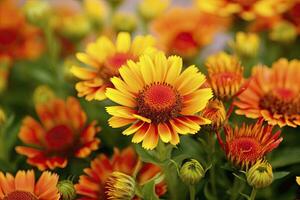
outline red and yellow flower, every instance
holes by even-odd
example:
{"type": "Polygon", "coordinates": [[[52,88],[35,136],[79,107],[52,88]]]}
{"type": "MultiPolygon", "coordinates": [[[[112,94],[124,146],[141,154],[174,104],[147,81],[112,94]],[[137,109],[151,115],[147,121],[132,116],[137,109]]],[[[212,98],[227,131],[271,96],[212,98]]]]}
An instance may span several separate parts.
{"type": "MultiPolygon", "coordinates": [[[[80,200],[102,200],[107,199],[107,195],[109,188],[107,184],[114,172],[120,172],[129,176],[133,176],[140,163],[138,156],[131,147],[129,147],[121,151],[114,149],[114,153],[112,158],[110,159],[104,154],[99,155],[98,157],[91,162],[91,167],[84,169],[85,175],[81,175],[79,179],[79,183],[75,185],[76,190],[78,195],[82,195],[81,196],[80,200]]],[[[152,164],[147,163],[142,165],[138,171],[136,179],[137,183],[142,185],[155,176],[161,172],[160,168],[152,164]]],[[[155,191],[158,196],[163,195],[166,191],[166,186],[164,182],[160,182],[155,187],[155,191]]]]}
{"type": "Polygon", "coordinates": [[[0,58],[10,58],[11,60],[20,59],[33,59],[39,56],[43,49],[43,45],[40,30],[34,27],[27,23],[21,9],[17,6],[17,2],[13,0],[2,0],[0,3],[0,58]]]}
{"type": "Polygon", "coordinates": [[[28,171],[18,171],[15,177],[9,173],[4,174],[0,171],[0,199],[3,200],[60,200],[60,195],[56,186],[59,178],[58,175],[47,172],[43,172],[38,181],[35,183],[35,175],[33,170],[28,171]]]}
{"type": "Polygon", "coordinates": [[[137,61],[140,55],[141,55],[153,47],[155,42],[154,38],[150,36],[136,36],[131,43],[131,38],[129,33],[122,32],[117,35],[116,44],[113,44],[111,40],[104,36],[100,37],[97,41],[88,45],[86,49],[86,53],[78,53],[77,58],[84,63],[89,67],[74,66],[71,70],[75,76],[82,80],[76,84],[76,89],[78,92],[78,96],[81,97],[85,96],[86,100],[102,100],[106,99],[105,92],[106,88],[113,86],[110,80],[111,77],[119,75],[119,68],[129,60],[137,61]]]}
{"type": "Polygon", "coordinates": [[[282,13],[288,9],[291,1],[287,0],[212,0],[208,1],[196,0],[196,4],[201,11],[217,14],[223,16],[229,16],[233,14],[237,14],[245,20],[252,20],[258,17],[270,17],[278,15],[282,13]]]}
{"type": "Polygon", "coordinates": [[[252,79],[248,87],[238,98],[234,103],[238,108],[236,111],[237,114],[244,115],[250,118],[258,118],[263,117],[270,125],[279,125],[280,127],[287,126],[295,127],[300,125],[300,79],[299,81],[300,73],[300,60],[293,60],[289,61],[286,59],[281,59],[272,64],[272,69],[265,66],[257,66],[253,68],[252,75],[252,79]]]}
{"type": "Polygon", "coordinates": [[[244,168],[248,168],[264,157],[267,153],[278,147],[282,140],[282,137],[280,137],[281,132],[280,130],[273,134],[272,135],[272,131],[273,127],[269,125],[264,127],[263,120],[259,120],[254,124],[248,125],[244,124],[240,127],[236,126],[235,128],[230,127],[229,125],[225,126],[224,130],[226,138],[226,142],[223,146],[227,157],[231,162],[237,166],[244,168]]]}
{"type": "Polygon", "coordinates": [[[211,56],[207,59],[205,64],[208,71],[208,82],[212,88],[215,96],[223,100],[228,100],[239,92],[244,81],[243,74],[244,69],[241,64],[237,57],[229,55],[223,52],[216,54],[211,56]]]}
{"type": "Polygon", "coordinates": [[[196,134],[200,129],[200,125],[209,124],[211,121],[196,114],[204,109],[208,101],[212,96],[212,92],[210,88],[201,88],[206,79],[204,75],[194,66],[190,66],[181,73],[182,69],[182,59],[177,56],[171,56],[167,58],[162,52],[157,52],[152,55],[142,55],[139,62],[130,61],[119,70],[121,77],[113,77],[111,80],[115,88],[108,88],[106,94],[109,99],[121,105],[119,106],[110,106],[106,108],[108,113],[114,116],[109,119],[109,125],[114,128],[122,127],[127,125],[132,124],[130,127],[123,131],[123,135],[134,135],[131,142],[138,143],[143,141],[142,146],[146,149],[154,149],[157,145],[160,138],[163,142],[175,145],[179,143],[179,134],[196,134]]]}
{"type": "Polygon", "coordinates": [[[100,140],[95,137],[100,128],[96,126],[96,122],[94,121],[88,125],[85,125],[87,118],[78,101],[74,97],[69,97],[65,102],[60,99],[53,99],[46,103],[36,105],[36,111],[41,121],[41,123],[29,116],[24,119],[19,134],[19,138],[25,143],[30,146],[19,146],[15,148],[17,152],[28,157],[27,162],[32,165],[36,166],[39,170],[52,169],[58,167],[62,168],[66,167],[69,157],[74,156],[79,158],[83,158],[89,155],[92,151],[97,150],[100,140]]]}
{"type": "Polygon", "coordinates": [[[217,16],[200,12],[197,10],[189,8],[173,8],[153,21],[152,26],[152,30],[158,38],[160,43],[162,44],[162,48],[169,54],[176,54],[185,57],[195,56],[203,46],[205,46],[211,43],[216,33],[224,29],[228,25],[228,20],[217,16]]]}

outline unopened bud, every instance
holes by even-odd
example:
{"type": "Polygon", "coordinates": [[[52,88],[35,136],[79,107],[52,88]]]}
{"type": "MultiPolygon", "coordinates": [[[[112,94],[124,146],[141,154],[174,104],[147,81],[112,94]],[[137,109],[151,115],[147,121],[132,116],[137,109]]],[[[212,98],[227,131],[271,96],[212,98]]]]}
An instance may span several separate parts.
{"type": "Polygon", "coordinates": [[[137,20],[135,16],[128,13],[123,13],[119,12],[115,14],[113,18],[113,25],[114,29],[118,32],[123,32],[121,31],[128,32],[133,32],[136,28],[137,24],[137,20]]]}
{"type": "Polygon", "coordinates": [[[234,40],[229,43],[229,44],[233,49],[237,55],[238,55],[241,57],[249,57],[251,58],[256,56],[258,52],[260,43],[260,40],[257,34],[253,33],[238,32],[236,35],[234,40]]]}
{"type": "Polygon", "coordinates": [[[203,110],[202,115],[203,117],[208,119],[211,120],[212,123],[206,126],[211,131],[215,131],[222,127],[226,119],[226,113],[225,108],[222,102],[223,101],[217,100],[219,99],[215,99],[210,101],[209,102],[205,109],[203,110]]]}
{"type": "Polygon", "coordinates": [[[135,189],[136,185],[135,181],[132,177],[121,172],[116,172],[113,172],[107,180],[105,185],[106,191],[107,199],[114,200],[132,200],[132,199],[135,195],[135,189]]]}
{"type": "Polygon", "coordinates": [[[50,6],[48,2],[44,0],[30,0],[26,2],[23,8],[27,19],[29,19],[27,20],[33,24],[38,25],[40,25],[39,26],[44,24],[47,19],[49,18],[51,10],[50,6]]]}
{"type": "Polygon", "coordinates": [[[274,26],[271,32],[270,33],[270,38],[275,41],[283,43],[290,43],[294,41],[296,39],[297,35],[297,31],[294,25],[288,22],[283,21],[274,26]]]}
{"type": "Polygon", "coordinates": [[[170,1],[168,0],[144,0],[140,2],[138,6],[138,11],[143,18],[148,21],[158,17],[159,16],[166,10],[170,3],[170,1]],[[152,9],[149,9],[150,8],[152,9]]]}
{"type": "Polygon", "coordinates": [[[46,103],[47,102],[52,99],[55,98],[55,95],[53,91],[49,86],[45,85],[41,85],[39,86],[34,90],[33,97],[34,104],[46,103]]]}
{"type": "Polygon", "coordinates": [[[194,159],[190,159],[189,161],[185,162],[182,166],[180,170],[180,177],[183,182],[188,185],[194,185],[198,183],[204,176],[205,175],[205,171],[202,166],[198,161],[194,159]]]}
{"type": "Polygon", "coordinates": [[[261,161],[257,161],[247,172],[246,175],[248,184],[253,187],[257,189],[262,188],[264,188],[270,185],[273,181],[273,177],[272,166],[266,161],[259,160],[261,161]]]}
{"type": "Polygon", "coordinates": [[[61,196],[60,200],[74,200],[76,197],[76,191],[74,187],[73,182],[69,180],[63,180],[58,183],[57,187],[61,196]]]}

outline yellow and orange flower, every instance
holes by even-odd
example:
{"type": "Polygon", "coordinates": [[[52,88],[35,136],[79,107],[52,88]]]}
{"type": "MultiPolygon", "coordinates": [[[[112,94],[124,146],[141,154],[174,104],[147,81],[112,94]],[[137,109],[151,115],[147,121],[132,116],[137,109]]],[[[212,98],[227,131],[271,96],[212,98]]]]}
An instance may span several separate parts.
{"type": "MultiPolygon", "coordinates": [[[[85,175],[81,175],[79,179],[79,183],[74,186],[76,190],[78,195],[82,195],[78,200],[87,200],[85,199],[94,200],[102,200],[107,199],[107,190],[109,189],[107,181],[108,181],[113,172],[120,172],[130,176],[133,176],[135,172],[135,169],[139,167],[140,163],[138,156],[131,147],[129,147],[121,151],[115,148],[113,157],[110,159],[104,154],[99,155],[98,157],[91,162],[91,167],[84,169],[85,175]]],[[[152,178],[157,175],[161,172],[160,168],[152,164],[148,163],[142,165],[138,171],[136,179],[137,179],[137,183],[142,185],[152,178]]],[[[155,187],[155,191],[158,196],[163,195],[166,191],[166,186],[164,182],[159,182],[155,187]]]]}
{"type": "Polygon", "coordinates": [[[264,17],[270,17],[278,15],[282,13],[288,9],[290,5],[291,1],[287,0],[212,0],[208,1],[196,0],[196,4],[201,11],[217,14],[223,16],[229,16],[233,14],[237,14],[245,20],[252,20],[259,16],[264,17]]]}
{"type": "Polygon", "coordinates": [[[272,135],[272,131],[273,127],[269,125],[265,126],[263,124],[263,120],[258,120],[255,124],[249,125],[244,124],[240,127],[236,126],[235,128],[230,127],[229,125],[225,126],[224,130],[226,137],[226,143],[222,146],[226,154],[228,159],[235,165],[243,168],[247,168],[251,166],[261,159],[269,152],[278,147],[282,140],[284,140],[280,136],[281,132],[280,130],[273,134],[272,135]]]}
{"type": "Polygon", "coordinates": [[[59,178],[58,175],[47,172],[43,172],[38,181],[35,183],[35,175],[33,169],[28,171],[18,171],[15,177],[8,172],[6,175],[0,172],[0,199],[3,200],[60,200],[60,195],[56,186],[59,178]]]}
{"type": "Polygon", "coordinates": [[[108,113],[114,116],[109,119],[109,125],[115,128],[121,127],[132,124],[130,127],[123,131],[124,135],[133,135],[132,142],[139,143],[143,141],[142,146],[146,149],[154,149],[157,145],[160,138],[163,142],[175,145],[179,143],[179,134],[196,134],[200,129],[200,125],[209,124],[211,121],[196,114],[204,109],[208,101],[212,96],[212,92],[210,88],[200,88],[206,80],[204,75],[194,66],[189,67],[181,73],[182,69],[182,59],[177,56],[171,56],[167,58],[162,52],[157,52],[152,55],[142,55],[139,62],[128,61],[127,64],[120,68],[120,77],[113,77],[111,80],[115,88],[108,88],[106,94],[109,99],[121,105],[119,106],[110,106],[106,108],[108,113]]]}
{"type": "Polygon", "coordinates": [[[216,33],[224,29],[228,25],[228,20],[214,15],[203,13],[191,8],[173,8],[153,21],[151,28],[154,33],[158,38],[161,45],[162,43],[162,48],[169,54],[176,54],[185,57],[195,56],[203,46],[205,46],[211,43],[216,33]]]}
{"type": "Polygon", "coordinates": [[[39,56],[43,49],[43,45],[41,37],[41,33],[40,30],[30,25],[26,22],[25,17],[22,12],[20,8],[17,6],[17,2],[13,0],[2,0],[0,3],[0,58],[8,57],[12,60],[19,59],[33,59],[39,56]]]}
{"type": "Polygon", "coordinates": [[[300,73],[300,60],[293,60],[289,61],[286,59],[281,59],[272,64],[272,69],[265,66],[257,66],[253,68],[252,75],[252,79],[248,87],[238,98],[234,103],[238,108],[236,111],[237,114],[244,115],[250,118],[258,118],[262,117],[272,125],[279,125],[280,127],[287,126],[295,127],[300,125],[300,79],[299,81],[300,73]]]}
{"type": "Polygon", "coordinates": [[[237,57],[229,55],[223,52],[216,54],[211,56],[207,59],[205,64],[207,68],[208,72],[208,82],[212,88],[215,96],[223,100],[227,100],[231,98],[239,92],[244,81],[243,74],[244,69],[241,64],[237,57]]]}
{"type": "Polygon", "coordinates": [[[28,157],[27,162],[32,165],[36,166],[41,170],[48,169],[53,169],[57,167],[63,168],[66,167],[69,157],[74,156],[79,158],[83,158],[89,155],[92,151],[97,150],[100,140],[95,137],[100,128],[96,126],[96,122],[94,121],[88,125],[85,125],[87,118],[78,101],[74,97],[69,97],[65,102],[60,99],[53,99],[46,103],[36,105],[36,111],[41,121],[41,123],[29,116],[24,119],[19,133],[19,137],[22,141],[31,146],[19,146],[15,148],[17,152],[28,157]]]}
{"type": "Polygon", "coordinates": [[[210,120],[211,120],[211,124],[206,128],[211,131],[216,131],[221,128],[224,124],[226,120],[226,111],[224,105],[221,100],[215,99],[211,99],[205,109],[202,111],[201,116],[210,120]]]}
{"type": "Polygon", "coordinates": [[[82,80],[76,84],[76,89],[78,92],[78,96],[81,97],[85,96],[86,100],[102,100],[106,99],[105,92],[106,88],[113,86],[110,80],[111,77],[119,75],[119,68],[129,60],[137,61],[140,55],[144,53],[153,48],[155,41],[153,37],[149,36],[136,36],[131,43],[131,38],[129,33],[122,32],[118,34],[115,46],[107,37],[103,36],[98,39],[95,43],[90,43],[86,49],[86,53],[78,53],[77,58],[84,63],[89,67],[74,66],[71,70],[73,74],[77,77],[82,80]]]}

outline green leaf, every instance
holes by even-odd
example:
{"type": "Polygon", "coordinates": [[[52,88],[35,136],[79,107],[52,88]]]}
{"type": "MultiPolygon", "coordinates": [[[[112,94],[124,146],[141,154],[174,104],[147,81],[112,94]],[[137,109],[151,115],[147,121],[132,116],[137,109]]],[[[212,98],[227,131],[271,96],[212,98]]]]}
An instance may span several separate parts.
{"type": "Polygon", "coordinates": [[[274,172],[273,177],[274,175],[274,180],[284,178],[285,177],[289,174],[291,173],[286,171],[281,171],[279,172],[274,172]]]}
{"type": "Polygon", "coordinates": [[[159,199],[156,194],[155,191],[155,181],[153,181],[155,180],[151,181],[145,184],[142,189],[142,195],[144,200],[159,200],[159,199]]]}
{"type": "Polygon", "coordinates": [[[278,151],[272,155],[272,156],[269,160],[273,168],[285,167],[286,166],[294,164],[300,163],[300,149],[299,147],[295,148],[296,147],[290,147],[292,148],[288,148],[280,150],[280,152],[278,151]]]}
{"type": "Polygon", "coordinates": [[[149,163],[153,163],[154,164],[159,165],[161,164],[159,159],[155,156],[155,152],[153,151],[149,151],[141,147],[141,145],[137,144],[135,145],[134,146],[136,151],[140,157],[141,157],[142,161],[149,163]]]}

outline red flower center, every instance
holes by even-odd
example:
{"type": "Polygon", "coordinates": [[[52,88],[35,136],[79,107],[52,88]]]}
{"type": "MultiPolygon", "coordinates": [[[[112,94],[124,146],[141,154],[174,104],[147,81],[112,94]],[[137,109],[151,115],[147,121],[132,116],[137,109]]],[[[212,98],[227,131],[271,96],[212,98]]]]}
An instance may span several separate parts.
{"type": "Polygon", "coordinates": [[[254,162],[259,159],[261,158],[261,148],[260,144],[256,139],[248,137],[240,137],[242,138],[237,138],[233,140],[229,143],[229,154],[233,160],[237,161],[238,163],[243,162],[254,162]]]}
{"type": "Polygon", "coordinates": [[[144,87],[144,88],[139,94],[137,98],[138,106],[138,113],[143,116],[150,119],[155,123],[159,123],[168,121],[168,120],[177,116],[181,110],[182,106],[182,100],[180,96],[176,90],[171,86],[165,83],[155,83],[150,85],[144,87]]]}
{"type": "Polygon", "coordinates": [[[0,46],[9,45],[13,43],[17,40],[17,31],[13,29],[1,29],[0,32],[0,46]]]}
{"type": "Polygon", "coordinates": [[[54,127],[47,132],[45,137],[48,148],[52,151],[62,151],[68,149],[73,143],[74,136],[73,135],[72,130],[68,127],[64,125],[60,125],[54,127]]]}
{"type": "Polygon", "coordinates": [[[115,53],[113,56],[108,58],[105,64],[106,64],[107,67],[114,68],[118,69],[119,68],[129,60],[135,60],[135,56],[133,54],[129,53],[115,53]]]}
{"type": "Polygon", "coordinates": [[[292,115],[300,113],[300,95],[288,89],[282,88],[279,88],[275,89],[271,92],[265,94],[260,100],[259,104],[262,109],[265,109],[269,111],[273,114],[285,114],[292,115]]]}
{"type": "Polygon", "coordinates": [[[8,194],[8,195],[3,198],[3,200],[37,200],[39,199],[32,194],[28,192],[22,191],[15,191],[8,194]]]}
{"type": "Polygon", "coordinates": [[[175,37],[172,43],[172,48],[176,51],[184,53],[187,53],[184,51],[195,51],[198,45],[191,32],[181,32],[175,37]]]}

